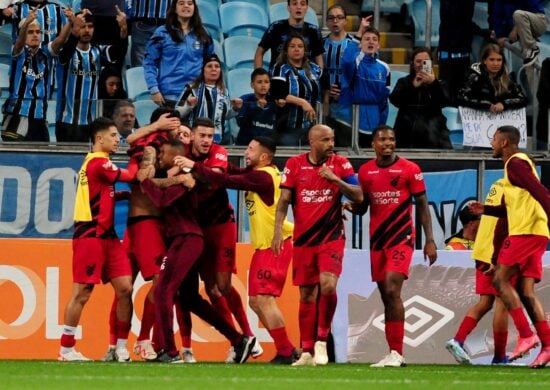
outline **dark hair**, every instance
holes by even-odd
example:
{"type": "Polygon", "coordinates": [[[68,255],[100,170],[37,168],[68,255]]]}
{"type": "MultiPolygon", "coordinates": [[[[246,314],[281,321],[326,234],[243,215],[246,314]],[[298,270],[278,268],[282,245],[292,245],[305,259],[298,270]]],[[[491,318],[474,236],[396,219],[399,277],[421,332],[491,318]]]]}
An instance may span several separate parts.
{"type": "Polygon", "coordinates": [[[163,144],[171,145],[170,146],[181,150],[185,150],[186,145],[180,140],[181,139],[169,137],[167,141],[163,144]]]}
{"type": "Polygon", "coordinates": [[[194,131],[197,127],[201,126],[211,128],[215,128],[215,124],[211,119],[204,117],[199,117],[194,120],[193,125],[190,129],[194,131]]]}
{"type": "Polygon", "coordinates": [[[95,136],[100,132],[108,129],[111,127],[115,127],[116,129],[116,125],[115,123],[112,119],[104,117],[98,117],[89,125],[90,137],[92,144],[94,144],[95,140],[95,136]]]}
{"type": "MultiPolygon", "coordinates": [[[[291,4],[289,3],[293,0],[287,0],[287,6],[291,4]]],[[[308,0],[304,0],[307,2],[305,3],[309,5],[309,1],[308,0]]]]}
{"type": "Polygon", "coordinates": [[[98,99],[127,99],[127,94],[122,85],[122,78],[121,71],[115,67],[111,66],[106,66],[101,72],[99,77],[98,86],[98,99]],[[111,96],[107,94],[106,87],[106,82],[109,77],[118,77],[121,81],[121,86],[117,91],[115,95],[111,96]]]}
{"type": "Polygon", "coordinates": [[[217,89],[221,91],[225,90],[224,76],[223,71],[223,67],[221,61],[217,55],[213,53],[203,57],[203,63],[200,75],[194,79],[191,84],[191,88],[195,88],[199,86],[202,81],[203,83],[205,79],[204,76],[204,71],[207,64],[211,62],[218,62],[220,65],[220,72],[219,77],[215,84],[217,89]]]}
{"type": "Polygon", "coordinates": [[[263,68],[261,67],[254,69],[252,73],[251,74],[251,82],[254,82],[255,78],[259,76],[268,75],[269,77],[269,72],[263,68]]]}
{"type": "MultiPolygon", "coordinates": [[[[176,8],[178,0],[173,0],[170,4],[166,19],[166,29],[173,41],[179,43],[183,42],[181,27],[176,11],[176,8]]],[[[194,7],[194,12],[190,19],[189,24],[190,27],[204,46],[212,43],[212,39],[203,25],[196,0],[192,0],[194,7]]]]}
{"type": "Polygon", "coordinates": [[[295,32],[291,32],[288,37],[286,41],[284,42],[283,47],[280,53],[277,58],[277,64],[288,64],[288,49],[290,44],[293,39],[297,39],[301,40],[304,46],[304,57],[302,63],[302,67],[308,78],[312,79],[310,68],[310,62],[307,54],[308,52],[308,47],[304,37],[300,34],[295,32]]]}
{"type": "Polygon", "coordinates": [[[338,4],[334,4],[327,9],[326,13],[328,19],[328,14],[331,10],[336,9],[338,9],[342,10],[342,11],[347,18],[347,13],[345,9],[342,5],[338,4]]]}
{"type": "Polygon", "coordinates": [[[427,53],[429,56],[431,61],[432,57],[431,52],[429,48],[425,47],[418,47],[412,52],[410,64],[409,72],[411,76],[415,76],[416,75],[414,62],[417,55],[423,53],[427,53]]]}
{"type": "Polygon", "coordinates": [[[119,100],[115,105],[113,111],[113,116],[119,114],[122,108],[126,107],[130,107],[134,109],[135,112],[135,107],[131,101],[127,100],[119,100]]]}
{"type": "Polygon", "coordinates": [[[172,108],[166,107],[160,107],[155,109],[152,113],[150,117],[150,123],[154,123],[155,122],[159,119],[161,115],[168,113],[171,114],[167,117],[172,118],[180,118],[180,115],[178,111],[172,108]]]}
{"type": "Polygon", "coordinates": [[[375,34],[379,39],[380,37],[380,32],[375,28],[371,26],[368,26],[365,30],[363,34],[364,37],[364,34],[369,33],[375,34]]]}
{"type": "Polygon", "coordinates": [[[270,157],[274,157],[273,156],[276,152],[276,143],[272,138],[264,136],[257,136],[252,139],[252,140],[257,142],[263,147],[269,151],[270,157]]]}
{"type": "Polygon", "coordinates": [[[372,135],[372,139],[374,139],[376,137],[378,132],[386,131],[389,130],[394,132],[395,135],[395,131],[392,127],[385,124],[383,124],[378,126],[373,130],[372,135]]]}
{"type": "MultiPolygon", "coordinates": [[[[95,18],[93,14],[88,13],[88,14],[85,15],[84,18],[85,23],[91,23],[95,25],[95,18]]],[[[75,16],[82,14],[81,10],[80,12],[75,13],[75,16]]]]}
{"type": "Polygon", "coordinates": [[[508,125],[506,126],[502,126],[496,129],[500,132],[500,133],[504,135],[511,145],[519,145],[519,143],[521,136],[519,131],[516,127],[508,125]]]}

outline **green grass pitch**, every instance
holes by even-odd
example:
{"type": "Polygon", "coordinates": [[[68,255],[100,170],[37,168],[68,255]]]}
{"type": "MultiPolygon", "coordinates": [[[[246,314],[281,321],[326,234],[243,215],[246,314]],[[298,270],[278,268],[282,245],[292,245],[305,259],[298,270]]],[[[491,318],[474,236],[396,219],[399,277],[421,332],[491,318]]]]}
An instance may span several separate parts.
{"type": "Polygon", "coordinates": [[[550,388],[550,369],[533,370],[526,367],[503,366],[415,365],[399,368],[371,368],[365,364],[330,364],[324,367],[300,367],[280,366],[258,363],[235,365],[216,363],[180,364],[167,364],[134,362],[130,363],[60,363],[52,361],[5,361],[0,361],[0,389],[24,388],[45,389],[81,389],[85,388],[116,389],[224,389],[252,389],[256,390],[273,389],[328,389],[335,390],[395,388],[418,389],[448,389],[453,388],[466,390],[496,388],[501,389],[550,388]]]}

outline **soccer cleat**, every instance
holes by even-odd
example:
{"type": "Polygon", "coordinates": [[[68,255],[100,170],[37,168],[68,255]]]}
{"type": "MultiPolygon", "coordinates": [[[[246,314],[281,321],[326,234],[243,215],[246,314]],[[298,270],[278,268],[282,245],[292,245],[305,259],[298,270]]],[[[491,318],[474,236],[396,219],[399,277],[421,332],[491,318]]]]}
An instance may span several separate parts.
{"type": "Polygon", "coordinates": [[[197,363],[197,361],[195,357],[191,348],[182,348],[181,353],[184,363],[197,363]]]}
{"type": "Polygon", "coordinates": [[[272,364],[274,364],[289,365],[295,362],[299,359],[299,355],[296,349],[293,349],[292,354],[289,356],[285,356],[278,354],[269,362],[272,364]]]}
{"type": "Polygon", "coordinates": [[[256,341],[253,348],[252,349],[250,354],[253,358],[257,358],[262,355],[264,351],[262,347],[258,341],[256,339],[256,341]]]}
{"type": "Polygon", "coordinates": [[[88,362],[93,360],[84,356],[79,352],[77,352],[74,348],[64,353],[60,351],[57,359],[58,361],[67,362],[88,362]]]}
{"type": "Polygon", "coordinates": [[[445,346],[446,348],[451,354],[459,364],[471,364],[471,359],[461,343],[457,341],[453,337],[453,339],[448,340],[445,346]]]}
{"type": "Polygon", "coordinates": [[[105,354],[100,360],[104,362],[111,362],[116,361],[115,354],[114,356],[115,351],[115,347],[112,347],[110,346],[105,354]]]}
{"type": "Polygon", "coordinates": [[[547,346],[542,348],[538,355],[535,359],[530,365],[529,363],[529,367],[534,368],[542,368],[546,366],[550,361],[550,346],[547,346]]]}
{"type": "Polygon", "coordinates": [[[378,368],[383,367],[401,367],[406,366],[405,360],[404,360],[403,356],[398,353],[397,351],[393,350],[381,360],[378,362],[370,365],[370,367],[378,368]]]}
{"type": "Polygon", "coordinates": [[[499,358],[495,356],[496,357],[493,357],[491,364],[494,365],[506,365],[510,362],[509,361],[507,356],[502,357],[504,358],[499,358]]]}
{"type": "Polygon", "coordinates": [[[179,354],[177,354],[173,356],[169,355],[168,353],[160,350],[155,361],[158,362],[163,363],[180,364],[184,362],[179,354]]]}
{"type": "Polygon", "coordinates": [[[234,351],[235,355],[234,359],[234,363],[241,364],[245,362],[250,355],[251,351],[254,347],[256,340],[255,336],[243,336],[242,342],[238,345],[234,346],[234,351]]]}
{"type": "Polygon", "coordinates": [[[540,344],[540,338],[534,333],[532,336],[524,338],[518,337],[518,342],[516,347],[512,353],[509,357],[509,361],[511,362],[520,358],[524,356],[532,349],[536,347],[540,344]]]}
{"type": "Polygon", "coordinates": [[[326,365],[328,362],[327,347],[327,343],[323,341],[316,341],[314,347],[314,356],[315,364],[318,365],[326,365]]]}
{"type": "Polygon", "coordinates": [[[523,62],[523,66],[529,66],[536,62],[538,58],[540,51],[541,50],[537,47],[527,50],[526,54],[525,54],[523,62]]]}
{"type": "Polygon", "coordinates": [[[114,354],[115,357],[115,361],[120,362],[131,362],[130,355],[130,353],[126,347],[125,345],[124,347],[116,348],[114,354]]]}
{"type": "Polygon", "coordinates": [[[134,353],[139,356],[142,360],[147,361],[152,361],[156,359],[157,358],[157,354],[154,349],[150,340],[141,340],[136,342],[134,345],[134,353]]]}
{"type": "Polygon", "coordinates": [[[293,364],[292,362],[292,366],[315,366],[316,364],[314,359],[311,354],[312,353],[307,352],[303,352],[298,360],[296,360],[293,364]]]}
{"type": "Polygon", "coordinates": [[[231,346],[228,351],[227,358],[226,356],[225,362],[230,364],[235,363],[235,353],[234,348],[235,347],[231,346]]]}

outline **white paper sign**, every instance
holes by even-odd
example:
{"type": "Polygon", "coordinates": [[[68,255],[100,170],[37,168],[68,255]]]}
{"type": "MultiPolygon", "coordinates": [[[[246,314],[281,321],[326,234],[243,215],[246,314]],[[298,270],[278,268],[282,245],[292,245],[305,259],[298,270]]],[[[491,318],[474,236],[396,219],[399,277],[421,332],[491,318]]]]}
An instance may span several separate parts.
{"type": "Polygon", "coordinates": [[[508,110],[498,113],[492,113],[488,111],[483,111],[466,107],[459,107],[460,115],[463,127],[463,146],[491,147],[490,143],[497,128],[501,126],[510,125],[519,129],[520,133],[520,140],[519,147],[524,148],[527,146],[527,133],[526,112],[526,108],[508,110]]]}

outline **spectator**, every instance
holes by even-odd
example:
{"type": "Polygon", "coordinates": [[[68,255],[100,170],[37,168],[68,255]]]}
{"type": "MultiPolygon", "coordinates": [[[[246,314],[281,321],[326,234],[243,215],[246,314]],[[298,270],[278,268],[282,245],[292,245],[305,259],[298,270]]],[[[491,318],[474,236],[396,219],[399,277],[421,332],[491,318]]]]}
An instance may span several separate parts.
{"type": "Polygon", "coordinates": [[[111,45],[116,44],[120,35],[120,29],[116,18],[117,14],[116,6],[125,12],[129,11],[125,0],[81,0],[81,9],[88,9],[94,16],[96,25],[101,26],[101,28],[95,29],[92,40],[95,43],[99,45],[111,45]]]}
{"type": "Polygon", "coordinates": [[[481,110],[487,110],[494,113],[502,112],[507,109],[514,109],[525,107],[527,102],[520,88],[513,80],[508,73],[503,52],[503,48],[495,44],[488,44],[483,49],[481,55],[481,63],[472,64],[471,71],[465,86],[459,91],[458,100],[459,105],[475,108],[481,110]]]}
{"type": "Polygon", "coordinates": [[[316,63],[310,62],[306,55],[307,47],[305,40],[301,35],[291,35],[285,43],[274,67],[272,77],[284,79],[288,93],[284,99],[286,103],[278,120],[277,127],[278,145],[291,146],[307,145],[308,140],[307,135],[308,130],[316,119],[315,105],[320,101],[320,78],[322,70],[316,63]]]}
{"type": "Polygon", "coordinates": [[[236,145],[248,145],[255,137],[260,136],[274,137],[276,120],[277,107],[272,97],[269,95],[270,83],[269,73],[264,68],[256,68],[251,75],[251,87],[255,92],[241,96],[243,103],[237,117],[237,122],[240,129],[237,138],[236,145]]]}
{"type": "Polygon", "coordinates": [[[200,75],[204,57],[213,53],[213,41],[202,23],[197,5],[195,0],[173,0],[167,15],[166,24],[157,29],[147,44],[143,65],[145,72],[145,79],[153,101],[161,105],[166,104],[173,106],[187,85],[200,75]]]}
{"type": "Polygon", "coordinates": [[[390,66],[378,59],[379,40],[380,34],[376,29],[368,25],[368,20],[363,19],[357,35],[353,41],[349,43],[344,53],[342,64],[342,71],[340,104],[360,104],[359,145],[363,147],[370,146],[372,139],[372,131],[380,125],[385,124],[388,116],[388,101],[390,82],[390,66]]]}
{"type": "MultiPolygon", "coordinates": [[[[49,142],[49,134],[46,120],[47,104],[49,93],[49,78],[51,58],[59,53],[65,40],[70,33],[71,23],[66,24],[56,39],[46,46],[41,47],[41,39],[42,29],[37,17],[38,11],[30,11],[26,18],[20,22],[20,31],[12,50],[12,56],[11,73],[9,87],[9,96],[3,107],[4,117],[2,124],[2,140],[7,141],[42,141],[49,142]]],[[[66,17],[73,18],[72,10],[65,10],[66,17]]]]}
{"type": "Polygon", "coordinates": [[[445,250],[472,250],[473,248],[480,222],[481,215],[472,213],[466,205],[459,213],[459,218],[463,228],[453,235],[445,240],[445,250]]]}
{"type": "Polygon", "coordinates": [[[255,68],[263,67],[263,57],[266,51],[271,50],[270,70],[272,70],[281,52],[285,42],[290,36],[298,34],[302,36],[308,48],[307,55],[310,61],[316,63],[319,67],[323,68],[323,50],[321,34],[320,30],[315,26],[309,23],[304,20],[308,7],[308,0],[287,0],[289,15],[288,20],[281,20],[273,22],[264,34],[259,44],[255,54],[254,61],[255,68]]]}
{"type": "Polygon", "coordinates": [[[239,98],[229,100],[229,93],[225,87],[222,69],[220,60],[216,54],[212,54],[204,59],[204,66],[199,77],[194,80],[191,84],[187,86],[178,102],[176,109],[180,112],[183,118],[193,124],[196,118],[209,118],[215,123],[214,143],[233,144],[232,136],[229,131],[226,131],[226,120],[237,115],[238,110],[242,107],[242,100],[239,98]]]}
{"type": "Polygon", "coordinates": [[[524,58],[524,66],[532,65],[537,60],[540,50],[537,44],[537,38],[544,34],[548,26],[548,19],[545,14],[544,6],[542,0],[495,0],[491,16],[491,21],[490,25],[494,32],[493,37],[497,39],[498,43],[502,46],[507,39],[511,44],[519,40],[524,58]]]}
{"type": "Polygon", "coordinates": [[[136,115],[135,108],[132,102],[126,100],[122,100],[117,102],[114,108],[112,118],[115,123],[120,135],[120,143],[125,145],[128,135],[132,134],[137,127],[136,122],[136,115]]]}
{"type": "Polygon", "coordinates": [[[119,100],[128,98],[127,94],[122,85],[122,80],[120,71],[116,68],[111,66],[106,66],[101,72],[98,84],[98,99],[101,100],[103,108],[102,112],[102,116],[107,117],[112,117],[114,107],[119,100]]]}
{"type": "Polygon", "coordinates": [[[436,79],[432,71],[430,50],[426,48],[418,48],[413,52],[409,75],[398,80],[389,98],[391,103],[399,109],[394,128],[401,148],[436,148],[451,149],[452,147],[449,137],[449,131],[446,125],[446,120],[441,108],[449,104],[443,84],[436,79]]]}
{"type": "Polygon", "coordinates": [[[120,29],[120,39],[115,45],[105,46],[99,46],[91,42],[95,26],[93,17],[88,10],[84,9],[82,13],[84,21],[73,28],[73,32],[65,44],[59,56],[59,65],[58,69],[59,79],[56,118],[56,137],[58,142],[89,142],[88,126],[96,116],[98,81],[101,68],[107,64],[112,64],[123,61],[127,48],[127,39],[126,16],[121,10],[117,8],[117,18],[120,29]]]}

